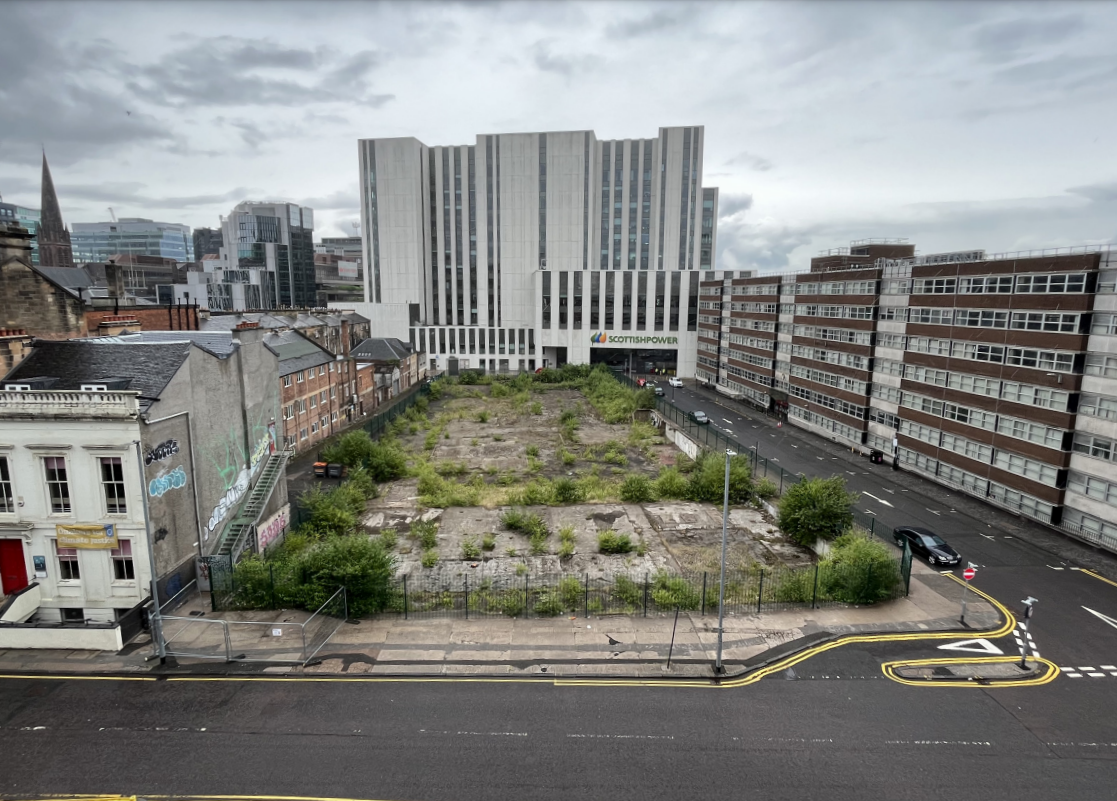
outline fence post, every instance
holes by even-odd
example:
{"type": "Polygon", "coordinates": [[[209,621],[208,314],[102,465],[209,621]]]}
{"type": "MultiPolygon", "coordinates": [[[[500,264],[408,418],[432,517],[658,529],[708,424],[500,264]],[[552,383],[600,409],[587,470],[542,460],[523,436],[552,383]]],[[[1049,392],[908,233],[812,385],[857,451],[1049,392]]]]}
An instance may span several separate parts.
{"type": "Polygon", "coordinates": [[[588,571],[585,575],[585,593],[584,597],[585,601],[584,606],[584,617],[588,619],[588,598],[589,584],[588,571]]]}
{"type": "Polygon", "coordinates": [[[784,480],[784,475],[785,471],[781,466],[780,478],[779,489],[779,495],[782,496],[782,491],[784,480]]]}
{"type": "Polygon", "coordinates": [[[816,562],[816,567],[814,579],[813,591],[811,607],[813,609],[817,608],[817,598],[820,568],[820,564],[816,562]]]}
{"type": "Polygon", "coordinates": [[[764,581],[764,570],[762,566],[760,571],[758,592],[757,613],[759,615],[761,611],[764,581]]]}
{"type": "Polygon", "coordinates": [[[875,525],[876,519],[874,516],[871,521],[870,530],[870,540],[874,539],[875,525]]]}
{"type": "Polygon", "coordinates": [[[647,615],[648,603],[648,574],[646,571],[645,576],[644,586],[643,603],[643,615],[646,619],[647,615]]]}
{"type": "Polygon", "coordinates": [[[408,599],[407,576],[405,573],[403,579],[403,607],[405,618],[407,621],[409,612],[408,607],[408,599]]]}
{"type": "Polygon", "coordinates": [[[277,608],[275,592],[274,569],[274,565],[269,565],[270,587],[271,605],[273,609],[277,608]]]}
{"type": "Polygon", "coordinates": [[[468,620],[469,618],[469,585],[468,574],[466,574],[464,578],[465,590],[465,619],[468,620]]]}
{"type": "Polygon", "coordinates": [[[703,573],[702,595],[701,602],[701,615],[704,616],[706,609],[707,578],[707,573],[705,570],[703,573]]]}
{"type": "Polygon", "coordinates": [[[865,593],[863,596],[863,602],[867,602],[869,590],[870,586],[871,588],[872,563],[871,561],[867,563],[867,572],[865,589],[865,593]]]}
{"type": "Polygon", "coordinates": [[[531,604],[530,601],[529,575],[525,573],[525,618],[530,609],[531,604]]]}

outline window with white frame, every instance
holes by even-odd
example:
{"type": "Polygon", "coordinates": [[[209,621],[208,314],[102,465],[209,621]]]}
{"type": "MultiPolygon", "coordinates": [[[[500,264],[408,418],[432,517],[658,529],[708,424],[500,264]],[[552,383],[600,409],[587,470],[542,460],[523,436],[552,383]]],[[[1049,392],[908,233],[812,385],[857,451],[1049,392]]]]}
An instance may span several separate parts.
{"type": "Polygon", "coordinates": [[[1083,432],[1075,433],[1073,445],[1073,451],[1095,458],[1111,461],[1115,458],[1114,441],[1108,438],[1083,432]]]}
{"type": "Polygon", "coordinates": [[[1053,506],[1029,495],[999,484],[995,482],[990,482],[988,496],[1004,505],[1017,510],[1026,515],[1045,522],[1050,522],[1053,510],[1053,506]]]}
{"type": "Polygon", "coordinates": [[[882,332],[877,335],[877,345],[880,347],[885,347],[903,350],[907,347],[907,337],[902,334],[882,332]]]}
{"type": "Polygon", "coordinates": [[[73,581],[80,580],[80,568],[78,560],[77,548],[67,548],[59,547],[57,540],[54,540],[56,557],[58,562],[58,571],[59,579],[63,581],[73,581]]]}
{"type": "Polygon", "coordinates": [[[14,499],[12,484],[7,456],[0,456],[0,513],[14,513],[16,509],[14,499]]]}
{"type": "Polygon", "coordinates": [[[1006,353],[1005,363],[1009,365],[1061,372],[1073,373],[1074,359],[1074,354],[1055,351],[1051,351],[1029,348],[1009,347],[1006,353]]]}
{"type": "Polygon", "coordinates": [[[283,387],[292,387],[292,379],[291,375],[284,375],[283,378],[283,387]]]}
{"type": "Polygon", "coordinates": [[[1117,484],[1105,480],[1094,476],[1075,471],[1069,473],[1067,489],[1106,503],[1117,507],[1117,484]]]}
{"type": "Polygon", "coordinates": [[[1001,390],[1001,380],[962,373],[952,372],[949,377],[947,386],[962,391],[992,397],[999,397],[1001,390]]]}
{"type": "Polygon", "coordinates": [[[296,383],[304,383],[304,371],[300,371],[296,373],[296,383]]]}
{"type": "Polygon", "coordinates": [[[1001,399],[1008,401],[1061,411],[1065,411],[1069,404],[1069,393],[1064,391],[1046,388],[1010,381],[1004,381],[1002,385],[1001,399]]]}
{"type": "Polygon", "coordinates": [[[1045,425],[1007,416],[1001,415],[998,420],[997,432],[1012,437],[1039,444],[1049,448],[1061,449],[1065,431],[1061,429],[1050,427],[1045,425]]]}
{"type": "Polygon", "coordinates": [[[1096,290],[1098,294],[1112,294],[1117,292],[1117,271],[1113,270],[1105,270],[1098,273],[1098,281],[1096,290]]]}
{"type": "Polygon", "coordinates": [[[884,305],[880,307],[879,319],[883,321],[906,321],[908,318],[908,307],[884,305]]]}
{"type": "Polygon", "coordinates": [[[962,309],[957,311],[955,318],[955,325],[969,327],[974,327],[1004,329],[1008,326],[1008,312],[1002,311],[979,309],[962,309]]]}
{"type": "Polygon", "coordinates": [[[99,460],[103,497],[107,514],[125,514],[127,510],[122,462],[121,457],[101,457],[99,460]]]}
{"type": "Polygon", "coordinates": [[[898,451],[899,460],[909,468],[923,472],[933,476],[937,474],[939,462],[935,459],[913,450],[900,447],[898,451]]]}
{"type": "Polygon", "coordinates": [[[905,365],[904,378],[910,380],[926,383],[938,386],[946,386],[949,374],[948,371],[917,365],[910,365],[905,365]]]}
{"type": "Polygon", "coordinates": [[[1106,356],[1102,354],[1088,354],[1086,358],[1084,369],[1085,374],[1106,377],[1117,377],[1117,356],[1106,356]]]}
{"type": "Polygon", "coordinates": [[[1078,331],[1080,315],[1076,314],[1070,314],[1043,312],[1014,312],[1012,315],[1011,328],[1017,330],[1074,333],[1078,331]]]}
{"type": "Polygon", "coordinates": [[[308,437],[308,428],[301,428],[299,434],[301,440],[306,440],[308,437]]]}
{"type": "Polygon", "coordinates": [[[132,541],[128,539],[118,539],[118,546],[110,551],[110,555],[113,566],[114,579],[118,581],[135,581],[135,570],[132,552],[132,541]]]}
{"type": "Polygon", "coordinates": [[[986,445],[955,434],[944,433],[941,444],[942,448],[982,462],[988,463],[993,455],[993,446],[986,445]]]}
{"type": "Polygon", "coordinates": [[[989,294],[994,293],[1009,294],[1013,292],[1014,279],[1012,275],[969,277],[959,279],[958,294],[989,294]]]}
{"type": "Polygon", "coordinates": [[[1023,456],[1009,451],[998,449],[993,462],[997,467],[1017,475],[1051,486],[1057,486],[1058,468],[1023,456]]]}
{"type": "Polygon", "coordinates": [[[872,393],[873,397],[899,404],[901,402],[903,394],[900,389],[881,384],[874,384],[872,393]]]}
{"type": "Polygon", "coordinates": [[[949,356],[951,353],[951,341],[947,339],[942,339],[917,336],[909,336],[906,343],[907,349],[916,352],[925,353],[933,355],[942,355],[949,356]]]}
{"type": "Polygon", "coordinates": [[[317,404],[317,395],[311,395],[309,399],[309,405],[311,409],[316,408],[317,404]]]}
{"type": "Polygon", "coordinates": [[[935,324],[950,325],[953,318],[953,309],[947,309],[936,307],[914,307],[909,309],[907,318],[909,323],[935,324]]]}
{"type": "Polygon", "coordinates": [[[71,504],[69,491],[66,460],[63,456],[43,458],[46,483],[51,510],[55,514],[71,512],[71,504]]]}
{"type": "Polygon", "coordinates": [[[944,462],[940,464],[938,475],[940,481],[962,487],[972,493],[979,495],[985,495],[988,490],[989,480],[944,462]]]}
{"type": "Polygon", "coordinates": [[[1086,273],[1060,273],[1045,275],[1027,275],[1017,276],[1016,283],[1016,293],[1081,293],[1085,291],[1086,285],[1086,273]]]}
{"type": "Polygon", "coordinates": [[[294,404],[289,404],[284,407],[283,412],[283,418],[286,420],[292,419],[295,415],[294,404]]]}
{"type": "Polygon", "coordinates": [[[993,363],[1003,363],[1005,359],[1005,346],[991,345],[982,343],[960,342],[952,342],[951,355],[956,358],[993,363]]]}
{"type": "Polygon", "coordinates": [[[1079,405],[1079,414],[1108,419],[1117,419],[1117,398],[1088,394],[1082,394],[1079,405]]]}
{"type": "Polygon", "coordinates": [[[939,429],[923,425],[907,420],[900,420],[899,433],[933,445],[938,446],[941,437],[941,433],[939,429]]]}
{"type": "Polygon", "coordinates": [[[1091,334],[1112,335],[1117,334],[1117,315],[1109,313],[1098,313],[1093,316],[1091,328],[1090,330],[1091,334]]]}
{"type": "Polygon", "coordinates": [[[1107,537],[1113,542],[1117,542],[1117,524],[1102,520],[1067,506],[1064,510],[1062,522],[1064,528],[1084,534],[1088,537],[1093,538],[1107,537]]]}
{"type": "Polygon", "coordinates": [[[913,280],[911,294],[955,294],[957,283],[957,279],[953,278],[922,278],[913,280]]]}
{"type": "Polygon", "coordinates": [[[874,363],[874,371],[886,375],[896,375],[903,376],[905,366],[903,362],[897,360],[883,359],[878,358],[874,363]]]}

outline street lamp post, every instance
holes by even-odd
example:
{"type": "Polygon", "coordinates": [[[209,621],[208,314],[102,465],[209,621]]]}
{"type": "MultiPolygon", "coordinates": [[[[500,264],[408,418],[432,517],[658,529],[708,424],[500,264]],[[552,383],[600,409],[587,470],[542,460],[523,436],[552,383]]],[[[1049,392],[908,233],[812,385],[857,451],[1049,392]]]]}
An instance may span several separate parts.
{"type": "MultiPolygon", "coordinates": [[[[961,605],[961,615],[960,622],[965,625],[965,618],[967,607],[967,595],[969,583],[967,580],[963,586],[963,591],[961,605]]],[[[967,563],[968,568],[975,570],[979,566],[972,562],[967,563]]]]}
{"type": "Polygon", "coordinates": [[[1021,639],[1021,661],[1020,665],[1021,669],[1026,669],[1026,658],[1028,646],[1028,631],[1029,625],[1034,609],[1034,605],[1039,600],[1035,598],[1030,596],[1022,601],[1025,606],[1024,619],[1021,624],[1023,635],[1021,639]]]}
{"type": "Polygon", "coordinates": [[[717,648],[715,668],[715,673],[720,674],[724,672],[722,661],[725,587],[726,573],[727,533],[729,495],[730,459],[738,454],[726,448],[725,477],[723,503],[723,523],[720,574],[719,593],[719,611],[717,637],[717,648]]]}
{"type": "Polygon", "coordinates": [[[147,489],[144,485],[145,481],[144,462],[141,449],[141,444],[138,440],[134,442],[139,473],[140,491],[143,506],[146,547],[148,553],[151,584],[152,604],[152,611],[150,617],[151,634],[154,647],[153,659],[158,658],[161,664],[166,662],[165,641],[163,637],[162,626],[162,621],[158,588],[157,569],[150,524],[150,511],[148,500],[147,489]]]}

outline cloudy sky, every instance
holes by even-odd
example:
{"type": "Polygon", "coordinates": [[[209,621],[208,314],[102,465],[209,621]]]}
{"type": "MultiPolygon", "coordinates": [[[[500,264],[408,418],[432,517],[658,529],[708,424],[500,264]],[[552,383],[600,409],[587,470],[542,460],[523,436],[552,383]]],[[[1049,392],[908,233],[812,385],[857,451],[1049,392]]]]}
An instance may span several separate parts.
{"type": "Polygon", "coordinates": [[[7,202],[39,206],[39,148],[45,145],[67,223],[134,215],[209,227],[241,199],[290,199],[316,208],[317,236],[351,235],[357,215],[357,138],[411,135],[430,145],[473,143],[478,133],[592,128],[600,138],[651,137],[662,126],[702,124],[706,127],[705,184],[722,187],[718,268],[802,269],[815,251],[867,237],[907,237],[923,253],[980,247],[993,252],[1117,241],[1117,62],[1117,3],[722,3],[680,5],[664,2],[380,4],[364,2],[174,2],[3,3],[0,60],[0,193],[7,202]]]}

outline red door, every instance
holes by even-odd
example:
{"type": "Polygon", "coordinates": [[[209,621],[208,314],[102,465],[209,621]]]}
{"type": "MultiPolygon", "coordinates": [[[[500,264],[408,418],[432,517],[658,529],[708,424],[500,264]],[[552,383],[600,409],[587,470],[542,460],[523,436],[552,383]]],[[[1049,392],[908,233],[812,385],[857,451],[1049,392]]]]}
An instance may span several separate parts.
{"type": "Polygon", "coordinates": [[[25,588],[28,584],[22,540],[10,539],[0,539],[0,581],[4,595],[25,588]]]}

